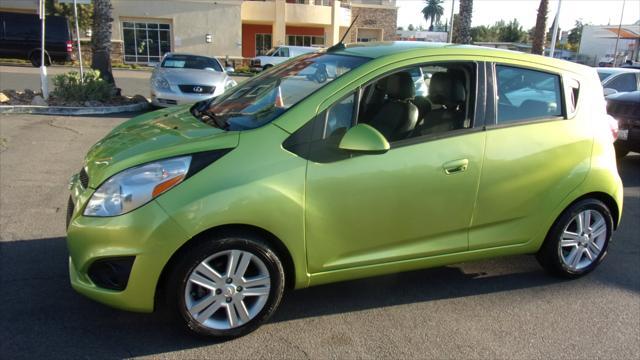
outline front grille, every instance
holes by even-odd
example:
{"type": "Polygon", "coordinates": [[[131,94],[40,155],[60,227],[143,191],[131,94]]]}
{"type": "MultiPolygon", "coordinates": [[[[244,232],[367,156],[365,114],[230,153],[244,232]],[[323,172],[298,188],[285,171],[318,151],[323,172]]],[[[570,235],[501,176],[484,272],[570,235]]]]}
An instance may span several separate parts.
{"type": "Polygon", "coordinates": [[[166,105],[177,105],[177,101],[176,100],[172,100],[168,99],[157,98],[158,103],[166,105]]]}
{"type": "Polygon", "coordinates": [[[180,90],[184,93],[208,94],[210,94],[214,92],[215,88],[214,86],[194,85],[179,85],[180,90]]]}
{"type": "Polygon", "coordinates": [[[74,211],[74,203],[71,197],[69,197],[68,202],[66,217],[66,227],[68,228],[69,225],[74,211]]]}
{"type": "Polygon", "coordinates": [[[87,173],[84,168],[82,168],[79,174],[79,179],[82,186],[82,187],[86,189],[88,187],[89,181],[89,177],[87,173]]]}

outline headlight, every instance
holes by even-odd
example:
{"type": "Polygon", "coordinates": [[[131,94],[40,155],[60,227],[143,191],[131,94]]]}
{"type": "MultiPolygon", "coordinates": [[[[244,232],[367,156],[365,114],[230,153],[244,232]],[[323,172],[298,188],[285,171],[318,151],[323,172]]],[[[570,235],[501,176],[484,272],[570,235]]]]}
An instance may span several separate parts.
{"type": "Polygon", "coordinates": [[[131,211],[145,204],[183,181],[188,173],[192,158],[191,156],[184,156],[150,163],[125,170],[113,176],[106,181],[94,192],[85,209],[84,215],[103,217],[120,215],[131,211]]]}
{"type": "Polygon", "coordinates": [[[160,76],[155,76],[154,78],[153,76],[152,82],[153,86],[158,89],[169,89],[170,86],[169,83],[164,77],[160,76]]]}
{"type": "Polygon", "coordinates": [[[236,86],[237,84],[237,82],[231,79],[231,80],[228,81],[225,86],[225,90],[227,90],[231,88],[236,86]]]}

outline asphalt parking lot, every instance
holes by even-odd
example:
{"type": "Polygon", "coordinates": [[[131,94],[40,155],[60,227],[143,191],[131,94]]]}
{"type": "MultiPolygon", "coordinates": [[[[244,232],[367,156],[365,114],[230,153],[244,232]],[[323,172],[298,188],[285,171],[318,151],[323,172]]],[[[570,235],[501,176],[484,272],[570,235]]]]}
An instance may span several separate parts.
{"type": "Polygon", "coordinates": [[[246,337],[222,342],[191,337],[159,315],[129,313],[111,309],[76,294],[68,284],[64,226],[68,177],[79,169],[86,150],[110,129],[131,115],[89,118],[0,114],[0,358],[124,358],[135,357],[244,359],[249,358],[448,358],[463,359],[599,358],[640,359],[640,154],[631,154],[618,165],[626,187],[623,221],[609,249],[608,259],[593,273],[574,282],[547,277],[532,256],[506,258],[316,287],[289,293],[270,322],[246,337]]]}

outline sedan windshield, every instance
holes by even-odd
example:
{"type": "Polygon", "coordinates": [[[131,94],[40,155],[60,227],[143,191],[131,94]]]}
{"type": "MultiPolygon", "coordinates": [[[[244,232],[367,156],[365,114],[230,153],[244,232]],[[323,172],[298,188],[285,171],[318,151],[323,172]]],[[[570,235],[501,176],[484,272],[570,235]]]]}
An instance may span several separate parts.
{"type": "Polygon", "coordinates": [[[197,69],[203,70],[209,68],[222,73],[222,69],[220,65],[217,60],[210,58],[202,56],[186,55],[176,55],[178,54],[168,56],[164,59],[161,65],[162,68],[174,68],[197,69]]]}
{"type": "Polygon", "coordinates": [[[196,105],[192,110],[195,116],[199,117],[208,124],[228,130],[243,130],[256,128],[267,124],[317,90],[351,70],[371,59],[367,58],[321,53],[314,53],[301,56],[293,60],[276,67],[236,87],[214,100],[209,104],[196,105]]]}
{"type": "Polygon", "coordinates": [[[605,80],[607,78],[613,74],[613,72],[607,71],[598,70],[598,75],[601,82],[605,80]]]}

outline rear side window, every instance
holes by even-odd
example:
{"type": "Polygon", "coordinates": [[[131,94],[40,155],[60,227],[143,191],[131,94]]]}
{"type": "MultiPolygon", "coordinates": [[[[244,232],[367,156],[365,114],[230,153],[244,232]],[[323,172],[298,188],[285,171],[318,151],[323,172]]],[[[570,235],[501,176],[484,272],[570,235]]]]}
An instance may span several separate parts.
{"type": "Polygon", "coordinates": [[[563,114],[562,109],[560,77],[554,74],[522,68],[498,65],[496,71],[498,98],[498,124],[512,123],[559,116],[563,114]]]}
{"type": "Polygon", "coordinates": [[[619,75],[608,82],[605,86],[605,88],[609,88],[614,89],[619,92],[629,92],[637,90],[637,81],[634,73],[629,73],[627,74],[623,74],[619,75]]]}

